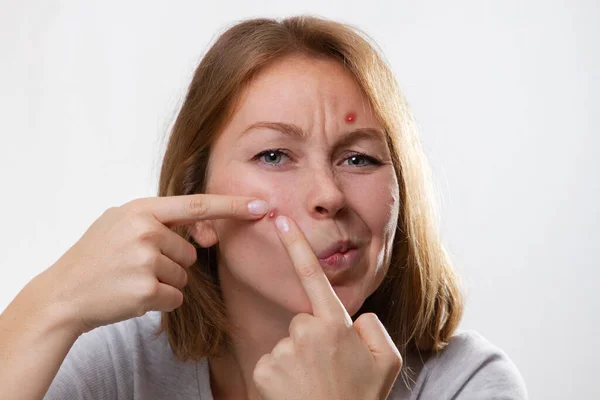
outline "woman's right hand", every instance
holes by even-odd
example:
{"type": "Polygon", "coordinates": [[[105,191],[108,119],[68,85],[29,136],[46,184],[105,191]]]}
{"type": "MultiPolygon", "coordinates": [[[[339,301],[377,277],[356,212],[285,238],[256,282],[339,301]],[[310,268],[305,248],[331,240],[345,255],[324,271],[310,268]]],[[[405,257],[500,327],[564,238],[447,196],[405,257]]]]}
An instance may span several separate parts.
{"type": "Polygon", "coordinates": [[[267,204],[261,201],[257,204],[264,203],[264,213],[252,214],[249,210],[248,203],[255,199],[246,197],[200,194],[191,195],[142,198],[136,199],[121,206],[109,208],[93,223],[79,240],[54,264],[37,277],[37,295],[53,305],[67,311],[72,318],[74,332],[81,334],[100,326],[140,316],[151,310],[172,311],[183,303],[182,289],[187,283],[187,268],[196,263],[196,247],[169,228],[178,225],[192,225],[202,220],[229,218],[251,220],[262,218],[267,210],[267,204]]]}

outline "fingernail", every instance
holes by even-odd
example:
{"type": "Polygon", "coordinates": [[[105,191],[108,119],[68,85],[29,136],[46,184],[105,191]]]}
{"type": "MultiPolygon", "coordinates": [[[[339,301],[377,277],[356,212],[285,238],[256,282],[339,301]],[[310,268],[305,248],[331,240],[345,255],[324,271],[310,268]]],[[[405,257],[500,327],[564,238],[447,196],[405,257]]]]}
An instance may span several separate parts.
{"type": "Polygon", "coordinates": [[[288,219],[284,216],[278,216],[276,219],[276,225],[279,231],[283,233],[288,232],[290,228],[288,219]]]}
{"type": "Polygon", "coordinates": [[[266,202],[261,200],[255,200],[248,203],[248,209],[251,214],[257,215],[261,215],[266,213],[268,209],[268,206],[266,202]]]}

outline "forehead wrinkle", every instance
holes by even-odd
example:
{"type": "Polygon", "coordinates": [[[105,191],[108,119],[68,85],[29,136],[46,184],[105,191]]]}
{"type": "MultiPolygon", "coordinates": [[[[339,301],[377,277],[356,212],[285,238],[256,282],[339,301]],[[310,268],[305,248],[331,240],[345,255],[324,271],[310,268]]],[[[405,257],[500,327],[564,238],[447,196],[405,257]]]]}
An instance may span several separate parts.
{"type": "MultiPolygon", "coordinates": [[[[302,130],[301,128],[294,124],[289,123],[265,121],[259,121],[250,125],[242,132],[241,136],[245,135],[254,129],[264,128],[274,130],[298,140],[306,141],[309,137],[308,133],[302,130]]],[[[387,143],[384,132],[376,128],[364,127],[366,128],[356,128],[341,135],[336,141],[336,146],[340,146],[345,145],[360,139],[374,139],[387,143]]]]}
{"type": "Polygon", "coordinates": [[[254,129],[263,128],[274,130],[279,132],[283,134],[299,140],[305,141],[308,137],[307,133],[302,130],[301,128],[294,124],[278,122],[264,121],[258,121],[248,126],[241,134],[241,136],[245,135],[250,131],[254,129]]]}
{"type": "Polygon", "coordinates": [[[380,141],[385,144],[387,142],[384,132],[379,129],[366,127],[367,128],[358,128],[345,133],[341,137],[336,140],[336,146],[340,147],[361,139],[372,139],[380,141]]]}

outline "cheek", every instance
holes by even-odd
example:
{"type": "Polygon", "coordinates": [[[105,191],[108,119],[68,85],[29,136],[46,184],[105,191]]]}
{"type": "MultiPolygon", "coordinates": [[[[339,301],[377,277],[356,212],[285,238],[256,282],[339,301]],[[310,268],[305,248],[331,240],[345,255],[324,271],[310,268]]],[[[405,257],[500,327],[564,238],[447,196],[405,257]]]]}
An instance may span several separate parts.
{"type": "Polygon", "coordinates": [[[291,189],[290,180],[289,175],[281,173],[269,173],[269,176],[264,172],[257,171],[242,164],[233,164],[232,167],[212,179],[210,183],[208,193],[257,197],[264,200],[269,204],[269,211],[265,217],[254,224],[261,225],[260,222],[267,222],[274,226],[274,219],[280,214],[284,214],[293,218],[297,218],[302,205],[299,202],[299,197],[295,191],[291,189]]]}
{"type": "MultiPolygon", "coordinates": [[[[269,214],[257,221],[218,220],[213,222],[218,237],[221,260],[235,280],[291,310],[306,312],[311,308],[294,270],[288,255],[276,232],[274,220],[280,213],[292,217],[308,232],[312,232],[306,214],[305,194],[302,188],[302,177],[295,176],[294,185],[290,185],[290,175],[283,173],[267,173],[254,170],[243,165],[236,165],[227,170],[221,169],[222,174],[212,181],[208,193],[232,195],[252,196],[266,200],[269,205],[269,214]]],[[[391,246],[398,213],[398,189],[392,169],[391,175],[383,171],[379,174],[359,179],[355,176],[341,182],[353,215],[343,222],[344,228],[371,240],[369,252],[369,270],[349,284],[347,288],[339,288],[343,303],[358,306],[379,284],[387,267],[380,255],[388,242],[391,246]]]]}
{"type": "Polygon", "coordinates": [[[396,199],[388,193],[381,192],[368,196],[359,195],[353,202],[355,209],[373,234],[378,236],[395,228],[398,214],[398,207],[396,199]]]}
{"type": "Polygon", "coordinates": [[[364,225],[368,229],[370,238],[369,255],[369,271],[361,284],[362,292],[366,297],[370,295],[378,288],[387,272],[391,258],[394,238],[398,222],[399,210],[399,189],[393,168],[389,170],[362,180],[354,186],[349,182],[348,200],[364,225]]]}
{"type": "Polygon", "coordinates": [[[234,173],[225,173],[211,182],[209,193],[216,194],[251,196],[265,200],[269,205],[269,211],[266,216],[257,221],[219,220],[212,221],[218,238],[220,256],[231,275],[237,280],[245,283],[264,295],[297,304],[303,294],[301,292],[294,294],[290,293],[290,279],[294,279],[293,267],[286,251],[277,234],[274,220],[280,213],[296,219],[301,208],[297,194],[288,189],[289,179],[283,174],[272,173],[267,180],[264,173],[260,174],[246,171],[241,165],[234,173]],[[273,282],[283,283],[275,286],[273,282]]]}
{"type": "Polygon", "coordinates": [[[396,230],[399,210],[399,187],[393,170],[390,166],[389,170],[382,170],[381,173],[371,176],[367,179],[356,180],[352,181],[348,180],[346,184],[348,201],[353,209],[369,229],[375,238],[380,238],[396,230]]]}

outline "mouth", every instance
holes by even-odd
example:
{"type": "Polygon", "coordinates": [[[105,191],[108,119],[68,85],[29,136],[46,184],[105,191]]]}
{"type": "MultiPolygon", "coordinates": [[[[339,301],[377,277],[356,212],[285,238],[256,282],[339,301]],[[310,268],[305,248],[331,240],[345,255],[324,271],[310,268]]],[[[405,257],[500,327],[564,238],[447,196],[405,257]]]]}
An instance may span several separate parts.
{"type": "Polygon", "coordinates": [[[357,245],[351,241],[339,241],[322,251],[317,253],[317,257],[321,265],[325,269],[334,269],[334,270],[346,268],[353,266],[359,260],[359,250],[357,245]]]}

